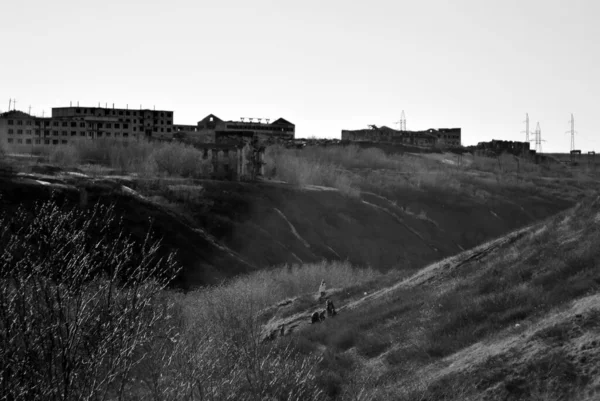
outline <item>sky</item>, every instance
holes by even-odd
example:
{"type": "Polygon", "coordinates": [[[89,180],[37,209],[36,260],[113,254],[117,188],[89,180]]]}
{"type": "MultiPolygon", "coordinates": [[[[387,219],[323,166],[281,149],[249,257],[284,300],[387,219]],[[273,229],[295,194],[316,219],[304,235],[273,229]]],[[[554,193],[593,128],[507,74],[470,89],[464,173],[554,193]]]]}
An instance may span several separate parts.
{"type": "Polygon", "coordinates": [[[543,152],[566,152],[570,150],[569,118],[575,115],[576,149],[600,151],[597,116],[600,105],[600,0],[428,0],[356,1],[181,0],[157,1],[105,0],[91,3],[78,0],[3,1],[0,7],[0,111],[7,111],[10,99],[17,99],[17,109],[48,117],[52,107],[62,107],[78,103],[83,106],[143,107],[174,111],[175,124],[194,124],[211,113],[227,121],[246,117],[275,119],[282,117],[296,124],[296,137],[340,138],[342,129],[362,129],[371,124],[395,127],[404,109],[408,130],[461,127],[463,146],[493,139],[525,140],[525,114],[529,114],[531,132],[540,122],[543,152]]]}

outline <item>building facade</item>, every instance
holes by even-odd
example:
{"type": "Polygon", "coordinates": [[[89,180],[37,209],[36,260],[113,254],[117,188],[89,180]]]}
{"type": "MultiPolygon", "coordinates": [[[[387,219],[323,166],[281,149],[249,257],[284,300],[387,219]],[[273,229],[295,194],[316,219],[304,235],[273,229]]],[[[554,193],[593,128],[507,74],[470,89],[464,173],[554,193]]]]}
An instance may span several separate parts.
{"type": "Polygon", "coordinates": [[[84,139],[109,138],[126,141],[144,138],[163,139],[184,139],[197,143],[244,143],[254,139],[262,143],[273,141],[294,139],[295,125],[281,117],[273,122],[251,121],[224,121],[211,114],[194,125],[174,124],[174,111],[159,110],[99,107],[53,107],[51,117],[36,117],[17,110],[13,110],[0,114],[0,143],[11,145],[53,145],[66,144],[84,139]]]}
{"type": "Polygon", "coordinates": [[[124,141],[141,138],[151,138],[170,137],[173,133],[173,112],[161,110],[138,110],[92,107],[64,107],[53,108],[51,117],[37,117],[17,110],[13,110],[0,114],[0,143],[10,145],[53,145],[66,144],[84,139],[97,138],[113,138],[124,141]]]}
{"type": "Polygon", "coordinates": [[[378,127],[372,124],[369,129],[355,130],[342,130],[341,136],[342,140],[357,142],[376,142],[400,144],[406,144],[420,146],[432,146],[436,145],[457,146],[461,146],[461,128],[450,128],[430,129],[422,131],[402,131],[393,129],[386,126],[378,127]]]}
{"type": "Polygon", "coordinates": [[[280,118],[272,122],[268,119],[263,124],[262,119],[256,122],[252,121],[225,121],[212,114],[210,114],[198,122],[196,134],[200,141],[206,143],[224,143],[239,140],[244,141],[248,141],[253,138],[262,143],[281,140],[293,140],[295,135],[295,125],[284,119],[280,118]]]}

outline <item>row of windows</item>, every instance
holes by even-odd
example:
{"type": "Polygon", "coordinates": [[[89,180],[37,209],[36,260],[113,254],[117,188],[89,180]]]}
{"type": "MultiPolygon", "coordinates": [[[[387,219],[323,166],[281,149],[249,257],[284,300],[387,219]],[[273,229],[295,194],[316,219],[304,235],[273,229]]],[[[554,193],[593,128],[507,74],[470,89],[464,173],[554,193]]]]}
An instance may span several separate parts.
{"type": "Polygon", "coordinates": [[[293,128],[287,127],[260,126],[253,126],[238,124],[232,125],[234,124],[228,124],[226,127],[229,129],[243,129],[257,131],[262,131],[285,132],[289,132],[293,131],[293,128]]]}
{"type": "MultiPolygon", "coordinates": [[[[115,124],[115,126],[111,128],[111,124],[106,124],[106,127],[102,126],[102,124],[98,124],[97,128],[110,129],[120,129],[119,124],[115,124]]],[[[26,130],[18,129],[16,132],[17,135],[21,135],[24,133],[31,136],[34,130],[26,130]]],[[[157,128],[153,128],[153,132],[165,132],[165,128],[160,128],[160,130],[157,128]]],[[[13,129],[8,129],[8,134],[15,134],[15,130],[13,129]]],[[[139,129],[140,133],[144,131],[144,127],[140,125],[139,129]]],[[[123,125],[123,129],[129,129],[128,124],[123,125]]],[[[40,130],[36,129],[34,133],[40,135],[40,130]]],[[[172,129],[167,127],[166,132],[170,133],[172,129]]],[[[137,128],[133,126],[133,131],[136,132],[137,128]]],[[[73,136],[75,131],[72,131],[73,136]]],[[[61,131],[64,133],[67,131],[61,131]]],[[[55,130],[54,132],[59,132],[55,130]]]]}
{"type": "MultiPolygon", "coordinates": [[[[78,126],[85,127],[86,123],[85,122],[61,121],[53,121],[51,126],[59,126],[60,123],[61,126],[65,127],[69,126],[74,127],[78,126]]],[[[32,120],[8,120],[8,125],[34,125],[32,120]]],[[[172,120],[158,120],[154,119],[154,125],[172,125],[172,120]]],[[[124,121],[120,119],[126,129],[127,123],[132,123],[131,119],[127,119],[124,121]]],[[[50,121],[42,121],[43,125],[49,126],[50,121]]],[[[40,125],[40,121],[35,121],[35,125],[38,126],[40,125]]],[[[133,123],[138,123],[138,119],[133,119],[133,123]]],[[[88,126],[91,126],[92,123],[87,122],[88,126]]],[[[143,123],[143,120],[140,119],[139,123],[143,123]]],[[[114,125],[118,127],[118,123],[114,125]]],[[[105,124],[110,124],[109,122],[105,124]]]]}
{"type": "MultiPolygon", "coordinates": [[[[34,139],[32,143],[32,139],[26,139],[23,143],[23,139],[17,139],[16,142],[12,138],[8,138],[7,142],[10,144],[16,143],[17,144],[22,144],[24,143],[30,145],[34,143],[38,145],[42,143],[42,140],[38,139],[34,139]]],[[[59,140],[54,140],[44,139],[44,144],[50,145],[49,144],[57,145],[59,144],[59,140]]],[[[60,143],[62,144],[66,144],[69,142],[66,140],[61,140],[60,143]]]]}
{"type": "Polygon", "coordinates": [[[111,115],[141,116],[148,115],[158,115],[162,117],[172,117],[173,112],[149,111],[138,111],[134,110],[112,109],[113,110],[105,109],[97,109],[77,108],[76,111],[77,114],[97,114],[96,111],[100,111],[100,113],[98,114],[111,115]],[[104,113],[101,112],[104,111],[104,113]]]}

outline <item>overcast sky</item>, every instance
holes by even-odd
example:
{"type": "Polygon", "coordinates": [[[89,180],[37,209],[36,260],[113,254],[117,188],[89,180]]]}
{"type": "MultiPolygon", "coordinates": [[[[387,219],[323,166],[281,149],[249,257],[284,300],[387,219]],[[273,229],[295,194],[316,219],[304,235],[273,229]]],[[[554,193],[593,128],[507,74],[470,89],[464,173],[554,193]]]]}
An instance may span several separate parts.
{"type": "Polygon", "coordinates": [[[572,112],[576,119],[576,148],[600,151],[600,136],[596,135],[600,102],[600,0],[543,0],[335,1],[199,0],[143,1],[109,0],[90,2],[77,0],[29,1],[3,1],[0,7],[0,34],[2,46],[0,61],[0,110],[7,110],[9,98],[17,98],[17,109],[48,115],[52,106],[68,106],[70,101],[86,106],[109,105],[175,110],[175,124],[194,124],[210,113],[230,121],[242,117],[285,118],[297,125],[297,137],[320,137],[339,138],[342,129],[361,129],[370,124],[394,126],[404,109],[409,130],[461,126],[465,145],[493,139],[523,140],[525,112],[529,113],[532,131],[540,121],[544,151],[569,152],[568,121],[572,112]]]}

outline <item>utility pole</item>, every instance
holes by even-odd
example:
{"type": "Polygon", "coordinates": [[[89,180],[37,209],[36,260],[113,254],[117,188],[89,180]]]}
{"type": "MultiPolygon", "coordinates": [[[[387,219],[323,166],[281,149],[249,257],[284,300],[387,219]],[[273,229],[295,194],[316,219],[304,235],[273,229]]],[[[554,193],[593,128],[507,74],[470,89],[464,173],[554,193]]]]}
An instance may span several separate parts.
{"type": "Polygon", "coordinates": [[[401,117],[401,131],[406,131],[406,119],[404,110],[402,110],[401,117]]]}
{"type": "Polygon", "coordinates": [[[17,100],[15,99],[13,99],[13,110],[17,111],[16,110],[16,106],[17,100]]]}
{"type": "Polygon", "coordinates": [[[526,127],[525,131],[521,131],[522,134],[524,132],[526,135],[525,143],[530,141],[529,134],[529,120],[528,113],[526,113],[526,120],[524,121],[526,125],[526,127]]]}
{"type": "Polygon", "coordinates": [[[8,111],[10,111],[12,106],[12,99],[9,98],[9,106],[8,111]]]}
{"type": "Polygon", "coordinates": [[[571,144],[570,149],[571,151],[575,150],[575,136],[576,132],[574,128],[574,118],[572,112],[571,114],[571,118],[569,122],[570,124],[570,131],[566,131],[566,133],[570,133],[571,135],[571,144]]]}

